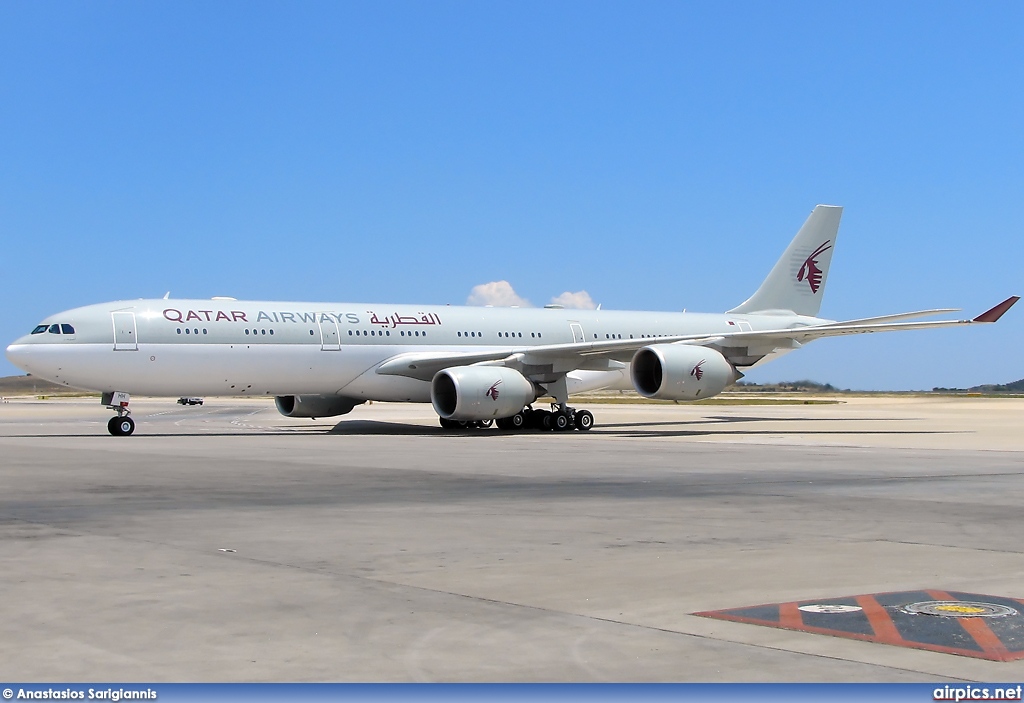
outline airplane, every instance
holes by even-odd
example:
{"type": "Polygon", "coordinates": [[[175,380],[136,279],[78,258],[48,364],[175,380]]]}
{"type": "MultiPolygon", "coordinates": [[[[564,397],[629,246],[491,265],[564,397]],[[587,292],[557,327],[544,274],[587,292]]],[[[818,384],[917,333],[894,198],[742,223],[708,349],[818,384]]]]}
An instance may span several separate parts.
{"type": "Polygon", "coordinates": [[[822,337],[996,322],[1020,297],[1011,297],[973,319],[921,321],[914,318],[957,312],[953,309],[934,309],[838,322],[818,317],[843,208],[818,204],[753,296],[724,314],[565,309],[554,305],[540,309],[415,305],[242,301],[224,297],[208,299],[145,299],[89,305],[52,315],[6,349],[8,360],[29,373],[69,387],[100,391],[102,404],[116,413],[107,424],[111,436],[129,436],[136,430],[129,406],[132,395],[196,398],[207,396],[274,396],[277,410],[286,417],[321,418],[344,415],[366,401],[431,402],[444,429],[496,426],[506,431],[526,428],[589,431],[595,423],[591,412],[569,406],[569,396],[583,391],[630,387],[646,398],[692,401],[714,396],[742,377],[745,371],[822,337]],[[544,395],[554,399],[549,411],[532,405],[544,395]]]}

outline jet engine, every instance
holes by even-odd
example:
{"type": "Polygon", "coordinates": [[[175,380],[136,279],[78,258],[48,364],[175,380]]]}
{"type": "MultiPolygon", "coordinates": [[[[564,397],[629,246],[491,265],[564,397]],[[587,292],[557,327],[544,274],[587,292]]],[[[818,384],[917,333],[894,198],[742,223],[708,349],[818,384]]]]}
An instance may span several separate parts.
{"type": "Polygon", "coordinates": [[[633,357],[631,365],[631,378],[634,388],[644,397],[671,400],[695,400],[716,395],[740,376],[732,365],[717,351],[706,347],[674,344],[656,344],[639,349],[633,357]]]}
{"type": "Polygon", "coordinates": [[[312,418],[329,417],[347,414],[352,411],[355,406],[363,403],[365,401],[333,395],[287,395],[275,397],[275,403],[278,410],[284,416],[294,418],[312,418]]]}
{"type": "Polygon", "coordinates": [[[431,401],[435,410],[441,418],[462,421],[474,421],[510,417],[538,398],[538,389],[519,372],[508,368],[492,366],[463,366],[444,369],[435,374],[431,383],[431,401]]]}

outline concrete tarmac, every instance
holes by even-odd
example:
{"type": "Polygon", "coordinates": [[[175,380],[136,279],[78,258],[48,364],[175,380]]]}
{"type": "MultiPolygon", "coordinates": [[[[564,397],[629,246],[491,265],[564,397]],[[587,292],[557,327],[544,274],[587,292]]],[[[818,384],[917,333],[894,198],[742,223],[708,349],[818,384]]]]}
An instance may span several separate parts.
{"type": "Polygon", "coordinates": [[[133,400],[137,435],[123,439],[106,435],[107,412],[95,400],[12,401],[0,407],[0,679],[18,681],[1024,681],[1024,662],[996,662],[696,617],[696,611],[885,591],[934,589],[1024,598],[1024,400],[860,398],[838,405],[756,406],[590,405],[599,423],[591,433],[443,432],[429,406],[372,404],[334,421],[282,419],[267,400],[211,399],[202,407],[181,407],[168,400],[133,400]]]}

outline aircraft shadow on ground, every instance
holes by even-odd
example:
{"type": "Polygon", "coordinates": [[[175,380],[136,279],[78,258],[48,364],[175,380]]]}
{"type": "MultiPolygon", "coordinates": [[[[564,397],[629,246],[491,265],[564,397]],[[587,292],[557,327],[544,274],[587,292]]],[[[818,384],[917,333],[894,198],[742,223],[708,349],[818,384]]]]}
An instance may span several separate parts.
{"type": "MultiPolygon", "coordinates": [[[[852,418],[724,416],[712,416],[695,420],[617,423],[597,425],[592,432],[597,435],[635,438],[701,437],[722,436],[846,436],[897,435],[902,436],[968,434],[972,432],[954,430],[838,429],[736,428],[738,424],[789,423],[796,422],[822,424],[857,422],[906,422],[916,418],[852,418]]],[[[492,429],[449,430],[439,427],[364,419],[341,421],[332,426],[322,424],[306,426],[240,428],[236,430],[210,431],[140,432],[134,437],[225,437],[331,435],[344,436],[396,436],[497,438],[531,434],[563,434],[533,429],[516,432],[505,432],[492,429]]],[[[107,433],[88,432],[13,434],[4,436],[21,438],[90,437],[107,438],[107,433]]]]}

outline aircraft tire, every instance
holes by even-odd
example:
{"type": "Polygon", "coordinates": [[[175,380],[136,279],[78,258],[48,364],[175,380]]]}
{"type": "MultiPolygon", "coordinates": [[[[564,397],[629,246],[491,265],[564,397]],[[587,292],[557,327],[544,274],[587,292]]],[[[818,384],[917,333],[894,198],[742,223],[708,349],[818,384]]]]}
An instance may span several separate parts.
{"type": "Polygon", "coordinates": [[[449,430],[458,428],[458,423],[456,421],[450,420],[439,416],[439,422],[441,427],[449,430]]]}
{"type": "Polygon", "coordinates": [[[545,411],[538,411],[542,413],[539,424],[541,429],[549,431],[553,429],[552,418],[552,413],[545,411]]]}
{"type": "Polygon", "coordinates": [[[478,427],[482,429],[490,428],[494,422],[491,418],[486,420],[478,421],[478,427]]]}
{"type": "Polygon", "coordinates": [[[566,431],[570,425],[570,416],[562,411],[551,415],[551,427],[556,431],[566,431]]]}
{"type": "Polygon", "coordinates": [[[521,411],[510,418],[508,418],[509,422],[509,429],[518,430],[522,430],[528,425],[527,418],[524,411],[521,411]]]}
{"type": "Polygon", "coordinates": [[[588,410],[581,410],[576,412],[574,418],[576,429],[580,431],[589,431],[594,426],[594,417],[588,410]]]}
{"type": "Polygon", "coordinates": [[[122,417],[115,417],[108,421],[108,431],[114,436],[130,436],[135,431],[135,422],[128,416],[122,417]]]}

